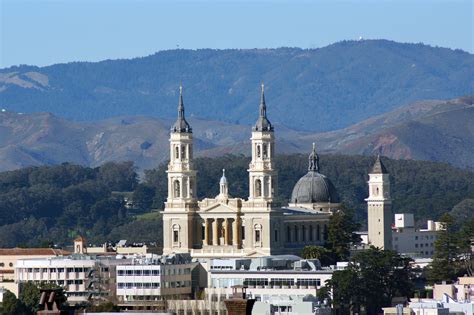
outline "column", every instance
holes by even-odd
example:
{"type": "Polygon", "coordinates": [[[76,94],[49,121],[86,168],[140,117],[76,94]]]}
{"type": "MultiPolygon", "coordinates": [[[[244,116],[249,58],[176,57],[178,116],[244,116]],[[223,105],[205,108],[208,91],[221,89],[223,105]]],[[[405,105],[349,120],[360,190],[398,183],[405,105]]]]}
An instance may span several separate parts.
{"type": "Polygon", "coordinates": [[[230,225],[229,222],[229,218],[225,218],[224,221],[224,229],[225,227],[224,234],[224,245],[229,245],[230,236],[229,229],[230,225]]]}
{"type": "Polygon", "coordinates": [[[208,246],[209,244],[209,219],[206,218],[204,219],[205,223],[205,230],[204,241],[204,245],[208,246]]]}
{"type": "Polygon", "coordinates": [[[219,245],[218,238],[218,220],[216,219],[215,218],[212,224],[213,233],[213,246],[219,245]]]}
{"type": "Polygon", "coordinates": [[[239,219],[237,216],[234,220],[233,225],[233,240],[232,244],[238,248],[240,248],[240,243],[239,236],[240,232],[239,219]]]}

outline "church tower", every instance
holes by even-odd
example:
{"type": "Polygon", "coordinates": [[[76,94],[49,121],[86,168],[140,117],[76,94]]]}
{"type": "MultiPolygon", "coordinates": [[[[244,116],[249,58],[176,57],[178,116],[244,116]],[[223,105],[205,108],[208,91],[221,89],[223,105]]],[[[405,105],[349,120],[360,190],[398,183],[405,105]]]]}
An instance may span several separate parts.
{"type": "Polygon", "coordinates": [[[274,155],[274,144],[275,140],[274,135],[274,129],[267,117],[264,90],[264,86],[262,82],[261,91],[261,97],[259,111],[259,117],[252,130],[251,142],[252,144],[252,159],[249,168],[249,201],[261,201],[272,202],[277,192],[277,181],[276,174],[273,163],[274,155]]]}
{"type": "Polygon", "coordinates": [[[182,86],[180,86],[180,90],[178,109],[178,117],[171,129],[170,138],[170,159],[167,172],[168,180],[168,195],[163,214],[163,250],[164,254],[168,254],[176,252],[189,252],[193,245],[193,217],[197,208],[196,189],[196,171],[194,170],[192,161],[193,155],[193,143],[192,130],[185,118],[182,90],[182,86]]]}
{"type": "Polygon", "coordinates": [[[273,245],[281,241],[281,237],[274,235],[278,232],[280,217],[279,219],[280,212],[276,210],[275,198],[277,193],[277,173],[274,168],[274,150],[275,142],[274,129],[267,117],[264,89],[263,83],[261,89],[261,97],[259,109],[259,116],[255,124],[252,129],[251,138],[251,149],[252,159],[249,165],[249,195],[248,200],[243,203],[242,210],[244,214],[242,225],[243,227],[242,237],[244,250],[253,251],[258,255],[268,255],[272,254],[272,248],[275,249],[279,246],[273,245]]]}
{"type": "Polygon", "coordinates": [[[368,183],[369,189],[369,197],[366,199],[368,207],[368,240],[369,244],[382,249],[392,249],[392,232],[391,227],[393,218],[391,207],[390,188],[389,175],[379,156],[378,156],[374,165],[369,175],[369,179],[368,183]]]}

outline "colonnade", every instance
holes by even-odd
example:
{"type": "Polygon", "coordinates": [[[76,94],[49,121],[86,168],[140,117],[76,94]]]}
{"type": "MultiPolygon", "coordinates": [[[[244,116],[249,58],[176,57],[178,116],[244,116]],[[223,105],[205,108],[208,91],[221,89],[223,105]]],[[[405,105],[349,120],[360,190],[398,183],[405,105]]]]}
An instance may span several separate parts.
{"type": "Polygon", "coordinates": [[[286,227],[285,234],[285,238],[287,243],[294,242],[315,242],[324,241],[327,236],[327,224],[295,224],[289,223],[286,227]]]}
{"type": "Polygon", "coordinates": [[[241,238],[240,231],[241,227],[239,218],[204,218],[204,234],[203,245],[206,246],[212,245],[213,246],[226,246],[231,245],[240,248],[241,244],[241,238]]]}

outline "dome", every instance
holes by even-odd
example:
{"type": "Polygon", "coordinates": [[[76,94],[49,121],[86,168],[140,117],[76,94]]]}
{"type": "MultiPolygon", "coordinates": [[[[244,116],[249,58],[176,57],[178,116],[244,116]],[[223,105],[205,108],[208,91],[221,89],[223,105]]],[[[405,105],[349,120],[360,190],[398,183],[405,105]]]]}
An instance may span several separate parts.
{"type": "Polygon", "coordinates": [[[310,171],[299,180],[294,187],[292,193],[291,202],[296,204],[319,203],[339,203],[339,197],[335,188],[331,181],[324,175],[314,171],[310,171]]]}
{"type": "Polygon", "coordinates": [[[320,203],[339,203],[339,197],[335,188],[331,181],[326,176],[319,173],[319,157],[316,151],[315,145],[313,142],[313,149],[309,157],[308,173],[299,179],[293,189],[291,200],[291,203],[297,204],[320,203]]]}

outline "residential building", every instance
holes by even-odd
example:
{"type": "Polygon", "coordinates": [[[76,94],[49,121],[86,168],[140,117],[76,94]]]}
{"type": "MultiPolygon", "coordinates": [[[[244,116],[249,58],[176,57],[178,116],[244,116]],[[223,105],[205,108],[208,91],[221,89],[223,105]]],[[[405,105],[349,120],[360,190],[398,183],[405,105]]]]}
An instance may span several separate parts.
{"type": "Polygon", "coordinates": [[[166,299],[190,299],[192,292],[192,270],[196,267],[197,263],[192,262],[189,254],[177,254],[168,256],[148,255],[134,258],[125,264],[117,266],[116,272],[117,286],[116,290],[117,294],[118,304],[122,309],[164,309],[166,299]]]}

